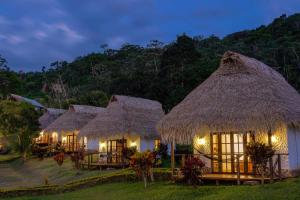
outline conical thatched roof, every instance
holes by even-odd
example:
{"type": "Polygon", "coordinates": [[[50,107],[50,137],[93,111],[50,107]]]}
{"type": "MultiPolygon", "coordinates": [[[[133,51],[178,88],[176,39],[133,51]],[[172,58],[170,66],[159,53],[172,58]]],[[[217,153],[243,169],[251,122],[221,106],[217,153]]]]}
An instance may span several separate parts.
{"type": "Polygon", "coordinates": [[[177,143],[190,143],[192,139],[195,135],[205,131],[211,132],[220,131],[255,131],[259,132],[263,131],[274,130],[284,124],[299,126],[300,122],[300,95],[294,88],[290,86],[284,78],[277,72],[268,66],[257,60],[232,52],[226,52],[223,57],[219,68],[205,81],[194,90],[179,104],[172,109],[158,124],[158,128],[164,141],[171,142],[174,138],[177,143]]]}
{"type": "Polygon", "coordinates": [[[91,120],[96,117],[97,114],[104,111],[106,109],[104,108],[97,107],[82,105],[72,105],[68,108],[70,109],[58,118],[46,128],[45,127],[44,132],[67,132],[78,131],[91,120]]]}
{"type": "Polygon", "coordinates": [[[43,129],[44,129],[54,121],[65,112],[66,112],[66,110],[60,109],[51,108],[47,108],[46,112],[39,118],[40,128],[43,129]]]}
{"type": "Polygon", "coordinates": [[[114,95],[110,100],[109,104],[104,112],[100,113],[97,117],[90,122],[83,128],[81,129],[79,134],[82,136],[97,137],[120,137],[128,135],[139,135],[145,138],[158,138],[159,136],[158,132],[155,126],[160,119],[165,115],[162,109],[162,105],[156,101],[140,98],[125,96],[118,95],[114,95]]]}

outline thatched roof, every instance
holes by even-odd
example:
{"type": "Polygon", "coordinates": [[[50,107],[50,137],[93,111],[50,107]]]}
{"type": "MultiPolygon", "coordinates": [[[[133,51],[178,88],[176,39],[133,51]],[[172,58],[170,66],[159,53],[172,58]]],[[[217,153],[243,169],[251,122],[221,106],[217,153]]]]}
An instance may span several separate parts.
{"type": "Polygon", "coordinates": [[[125,96],[118,95],[114,95],[110,100],[109,104],[104,112],[100,113],[97,117],[90,122],[83,128],[81,129],[79,134],[82,136],[97,137],[120,137],[130,135],[139,135],[145,138],[158,138],[159,136],[158,132],[155,126],[160,119],[164,116],[162,105],[157,101],[140,98],[125,96]]]}
{"type": "Polygon", "coordinates": [[[25,102],[37,108],[41,109],[45,108],[42,104],[37,101],[33,99],[31,99],[21,96],[14,94],[10,94],[9,98],[19,102],[25,102]]]}
{"type": "Polygon", "coordinates": [[[44,129],[54,121],[65,112],[66,112],[66,110],[60,109],[51,108],[47,108],[45,113],[39,118],[40,128],[43,129],[44,129]]]}
{"type": "Polygon", "coordinates": [[[195,135],[205,131],[211,132],[220,131],[249,131],[251,130],[259,132],[263,131],[274,130],[284,124],[299,126],[300,122],[300,95],[294,88],[290,86],[284,78],[277,72],[270,67],[255,59],[247,57],[237,53],[231,52],[226,52],[223,56],[220,66],[211,76],[194,90],[179,104],[172,109],[158,124],[158,128],[164,141],[171,142],[174,138],[177,143],[190,143],[192,139],[195,135]]]}
{"type": "Polygon", "coordinates": [[[72,105],[68,108],[70,109],[58,118],[46,128],[45,127],[44,132],[67,132],[78,131],[91,120],[96,117],[97,114],[104,111],[104,108],[90,106],[82,105],[72,105]]]}

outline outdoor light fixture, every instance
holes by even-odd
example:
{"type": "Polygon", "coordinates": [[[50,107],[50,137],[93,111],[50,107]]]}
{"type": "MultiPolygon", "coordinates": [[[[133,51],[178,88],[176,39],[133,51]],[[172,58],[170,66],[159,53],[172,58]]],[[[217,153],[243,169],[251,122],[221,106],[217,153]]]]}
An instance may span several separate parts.
{"type": "Polygon", "coordinates": [[[105,150],[106,146],[106,142],[100,142],[100,149],[103,149],[104,148],[105,150]]]}
{"type": "Polygon", "coordinates": [[[271,137],[271,142],[273,143],[277,143],[278,139],[277,136],[273,135],[271,137]]]}
{"type": "Polygon", "coordinates": [[[205,138],[198,138],[197,143],[200,145],[205,145],[206,141],[205,138]]]}
{"type": "Polygon", "coordinates": [[[134,141],[131,141],[130,146],[131,147],[136,147],[137,145],[138,144],[134,141]]]}

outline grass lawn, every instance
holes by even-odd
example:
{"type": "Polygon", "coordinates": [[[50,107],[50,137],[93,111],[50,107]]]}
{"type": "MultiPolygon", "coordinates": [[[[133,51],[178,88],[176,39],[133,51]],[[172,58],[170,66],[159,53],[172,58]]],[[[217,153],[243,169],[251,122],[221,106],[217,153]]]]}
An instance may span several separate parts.
{"type": "Polygon", "coordinates": [[[70,199],[99,200],[97,199],[106,200],[156,200],[160,200],[164,199],[169,200],[192,200],[196,199],[203,200],[236,200],[234,199],[243,200],[280,199],[300,199],[300,178],[295,178],[283,182],[279,182],[262,186],[261,185],[255,186],[201,186],[196,189],[188,186],[183,186],[165,182],[154,183],[144,190],[142,183],[117,183],[101,185],[86,189],[79,190],[75,192],[47,196],[33,197],[22,197],[10,199],[11,200],[66,200],[70,199]]]}
{"type": "Polygon", "coordinates": [[[20,157],[20,155],[15,153],[12,153],[8,154],[0,155],[0,162],[7,162],[15,159],[20,157]]]}
{"type": "Polygon", "coordinates": [[[91,170],[80,170],[74,169],[73,164],[70,159],[71,158],[66,158],[62,166],[60,168],[52,158],[47,158],[43,160],[36,159],[31,159],[22,164],[20,160],[16,160],[9,162],[3,163],[5,162],[0,162],[0,188],[5,189],[10,189],[24,187],[31,187],[43,185],[45,182],[45,178],[49,179],[49,184],[63,184],[72,181],[88,177],[101,175],[105,173],[111,173],[116,170],[105,170],[101,171],[97,170],[89,171],[91,170]]]}

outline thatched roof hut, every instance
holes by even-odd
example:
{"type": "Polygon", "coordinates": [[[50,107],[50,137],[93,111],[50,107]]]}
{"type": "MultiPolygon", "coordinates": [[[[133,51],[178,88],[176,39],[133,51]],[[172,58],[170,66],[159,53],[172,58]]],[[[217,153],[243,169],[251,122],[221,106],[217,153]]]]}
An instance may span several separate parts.
{"type": "Polygon", "coordinates": [[[287,82],[281,75],[270,67],[255,59],[233,52],[226,52],[223,56],[219,68],[205,81],[194,90],[179,104],[172,109],[158,124],[158,128],[164,141],[170,142],[174,140],[178,143],[190,143],[196,134],[206,131],[213,132],[236,131],[255,131],[260,132],[265,131],[274,130],[283,125],[300,126],[300,94],[291,86],[287,82]]]}
{"type": "Polygon", "coordinates": [[[164,115],[161,103],[160,102],[141,98],[117,95],[113,95],[110,100],[108,105],[105,111],[100,114],[94,119],[90,122],[82,129],[81,129],[79,134],[82,136],[97,137],[119,137],[131,135],[138,135],[149,139],[158,138],[159,134],[156,128],[157,123],[164,115]]]}
{"type": "Polygon", "coordinates": [[[66,110],[53,108],[47,108],[45,113],[39,118],[40,128],[43,129],[44,129],[53,122],[60,116],[65,112],[66,112],[66,110]]]}
{"type": "Polygon", "coordinates": [[[31,99],[21,96],[14,94],[10,94],[8,98],[15,101],[28,103],[29,104],[33,106],[38,109],[45,109],[45,108],[42,104],[37,101],[33,99],[31,99]]]}
{"type": "Polygon", "coordinates": [[[92,106],[80,105],[72,105],[68,108],[70,109],[58,118],[42,131],[47,132],[69,132],[78,131],[91,120],[96,117],[97,114],[104,111],[106,109],[104,108],[96,107],[92,106]]]}

